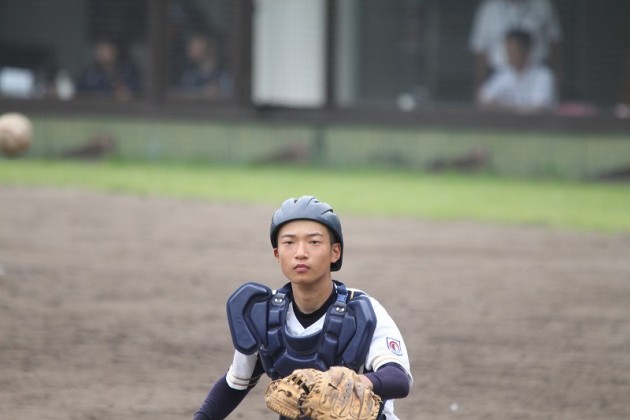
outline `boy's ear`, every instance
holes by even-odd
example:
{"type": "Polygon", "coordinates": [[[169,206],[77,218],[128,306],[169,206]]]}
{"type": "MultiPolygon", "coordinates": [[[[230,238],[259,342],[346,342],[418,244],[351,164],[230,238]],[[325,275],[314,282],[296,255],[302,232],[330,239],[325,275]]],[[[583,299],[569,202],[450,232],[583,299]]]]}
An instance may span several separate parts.
{"type": "Polygon", "coordinates": [[[333,243],[332,245],[331,252],[332,256],[331,261],[333,263],[337,262],[340,259],[341,255],[341,244],[339,243],[333,243]]]}
{"type": "Polygon", "coordinates": [[[278,248],[274,248],[273,251],[273,252],[275,259],[279,261],[279,255],[278,248]]]}

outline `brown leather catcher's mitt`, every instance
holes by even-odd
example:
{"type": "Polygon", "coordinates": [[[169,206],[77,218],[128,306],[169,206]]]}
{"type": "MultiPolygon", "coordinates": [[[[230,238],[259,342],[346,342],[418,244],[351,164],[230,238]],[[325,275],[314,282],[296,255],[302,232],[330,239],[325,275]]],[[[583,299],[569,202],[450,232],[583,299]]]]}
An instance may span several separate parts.
{"type": "Polygon", "coordinates": [[[313,369],[297,369],[289,376],[271,382],[267,388],[265,398],[267,407],[278,414],[293,419],[330,420],[376,420],[379,412],[381,399],[368,388],[354,371],[344,367],[335,366],[324,372],[313,369]]]}

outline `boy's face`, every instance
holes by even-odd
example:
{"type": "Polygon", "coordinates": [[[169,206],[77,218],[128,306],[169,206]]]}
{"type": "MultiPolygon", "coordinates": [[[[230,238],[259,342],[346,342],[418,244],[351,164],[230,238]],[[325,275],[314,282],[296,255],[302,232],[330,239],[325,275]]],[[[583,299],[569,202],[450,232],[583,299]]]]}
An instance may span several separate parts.
{"type": "Polygon", "coordinates": [[[99,64],[107,66],[115,63],[117,59],[118,55],[118,51],[116,46],[112,43],[104,41],[100,41],[95,47],[95,54],[96,60],[99,64]]]}
{"type": "Polygon", "coordinates": [[[331,238],[327,227],[317,222],[306,220],[296,220],[283,225],[278,232],[278,247],[274,249],[274,255],[279,263],[283,273],[293,284],[312,285],[319,282],[331,281],[331,273],[330,266],[341,257],[341,245],[337,243],[331,244],[331,238]]]}
{"type": "Polygon", "coordinates": [[[208,39],[202,36],[195,36],[189,40],[187,47],[187,51],[188,57],[192,62],[197,63],[201,62],[209,55],[213,55],[214,52],[213,45],[208,39]]]}
{"type": "Polygon", "coordinates": [[[508,38],[506,42],[506,47],[508,60],[511,66],[517,70],[521,70],[525,68],[527,64],[529,52],[528,49],[515,40],[510,38],[508,38]]]}

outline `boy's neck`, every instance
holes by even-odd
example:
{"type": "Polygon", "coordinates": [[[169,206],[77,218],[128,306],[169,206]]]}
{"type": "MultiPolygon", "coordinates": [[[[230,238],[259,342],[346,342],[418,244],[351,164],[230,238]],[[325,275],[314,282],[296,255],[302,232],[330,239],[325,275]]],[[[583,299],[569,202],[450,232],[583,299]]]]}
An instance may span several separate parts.
{"type": "Polygon", "coordinates": [[[302,313],[307,314],[314,312],[322,306],[326,302],[330,295],[334,286],[332,280],[319,284],[311,285],[300,285],[292,284],[293,301],[302,313]]]}

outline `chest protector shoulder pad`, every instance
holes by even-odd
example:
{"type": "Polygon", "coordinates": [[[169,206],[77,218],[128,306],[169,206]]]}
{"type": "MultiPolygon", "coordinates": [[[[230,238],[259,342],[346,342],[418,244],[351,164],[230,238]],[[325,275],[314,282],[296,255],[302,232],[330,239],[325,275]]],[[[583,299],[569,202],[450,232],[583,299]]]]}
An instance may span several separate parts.
{"type": "Polygon", "coordinates": [[[342,365],[358,371],[364,363],[376,325],[376,317],[368,297],[362,293],[349,292],[343,284],[336,281],[337,299],[328,310],[321,331],[305,336],[293,336],[286,329],[286,316],[291,300],[291,288],[290,283],[276,291],[257,283],[247,283],[237,289],[229,298],[227,304],[227,315],[234,347],[242,353],[249,355],[258,351],[260,359],[267,374],[273,378],[283,377],[300,368],[313,368],[325,370],[334,365],[342,365]]]}

